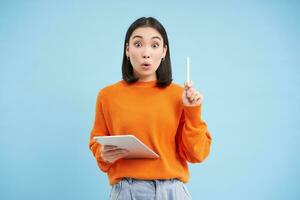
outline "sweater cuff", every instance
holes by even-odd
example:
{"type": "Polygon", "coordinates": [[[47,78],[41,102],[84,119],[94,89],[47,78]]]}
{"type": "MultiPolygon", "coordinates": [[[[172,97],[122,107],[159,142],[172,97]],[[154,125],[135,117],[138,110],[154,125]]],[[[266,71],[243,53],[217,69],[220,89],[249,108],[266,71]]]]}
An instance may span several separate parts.
{"type": "Polygon", "coordinates": [[[201,115],[202,105],[198,106],[184,106],[184,108],[185,120],[191,122],[191,124],[195,125],[197,126],[201,120],[201,115]]]}
{"type": "Polygon", "coordinates": [[[92,147],[93,149],[94,155],[98,164],[98,165],[103,172],[107,172],[109,168],[112,164],[113,163],[107,163],[99,154],[99,150],[97,149],[101,148],[101,145],[100,144],[96,142],[92,147]]]}

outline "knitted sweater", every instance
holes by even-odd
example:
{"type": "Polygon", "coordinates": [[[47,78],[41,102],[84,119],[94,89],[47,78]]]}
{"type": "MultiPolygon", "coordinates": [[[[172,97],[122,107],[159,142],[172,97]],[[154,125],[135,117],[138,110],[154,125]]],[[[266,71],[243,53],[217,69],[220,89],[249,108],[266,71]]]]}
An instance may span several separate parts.
{"type": "Polygon", "coordinates": [[[184,88],[175,83],[171,83],[168,87],[164,88],[156,87],[156,81],[140,82],[136,82],[132,84],[128,84],[123,80],[100,89],[97,99],[94,124],[90,134],[89,147],[95,157],[101,147],[93,138],[94,136],[119,135],[131,134],[135,136],[159,155],[159,159],[120,159],[112,164],[108,164],[101,158],[97,162],[100,169],[108,175],[110,184],[113,185],[125,177],[148,180],[177,178],[185,183],[189,181],[189,171],[187,162],[194,163],[201,162],[208,156],[212,139],[206,124],[201,117],[201,105],[191,107],[182,105],[182,95],[184,88]]]}

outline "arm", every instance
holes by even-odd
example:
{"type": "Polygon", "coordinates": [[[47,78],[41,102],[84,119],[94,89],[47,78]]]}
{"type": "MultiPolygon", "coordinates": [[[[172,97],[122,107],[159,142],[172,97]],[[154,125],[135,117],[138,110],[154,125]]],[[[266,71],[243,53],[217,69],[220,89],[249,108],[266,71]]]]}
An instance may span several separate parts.
{"type": "Polygon", "coordinates": [[[93,137],[96,136],[102,136],[109,135],[109,132],[107,128],[103,112],[102,107],[101,92],[98,93],[96,104],[95,117],[94,124],[90,134],[89,147],[93,154],[96,160],[99,167],[103,172],[107,172],[109,168],[113,165],[104,161],[100,154],[101,145],[94,140],[93,137]]]}
{"type": "Polygon", "coordinates": [[[212,139],[207,127],[206,123],[201,119],[201,105],[199,106],[184,106],[184,110],[182,113],[178,128],[176,137],[178,150],[179,154],[183,159],[188,161],[192,163],[202,162],[209,154],[211,142],[212,139]]]}

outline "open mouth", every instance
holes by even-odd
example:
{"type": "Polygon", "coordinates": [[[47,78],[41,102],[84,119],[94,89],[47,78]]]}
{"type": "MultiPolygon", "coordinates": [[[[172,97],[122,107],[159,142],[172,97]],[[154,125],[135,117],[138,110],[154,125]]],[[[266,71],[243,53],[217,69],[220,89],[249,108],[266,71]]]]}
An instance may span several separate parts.
{"type": "Polygon", "coordinates": [[[142,63],[142,66],[141,64],[142,69],[146,70],[150,69],[151,64],[149,63],[142,63]]]}

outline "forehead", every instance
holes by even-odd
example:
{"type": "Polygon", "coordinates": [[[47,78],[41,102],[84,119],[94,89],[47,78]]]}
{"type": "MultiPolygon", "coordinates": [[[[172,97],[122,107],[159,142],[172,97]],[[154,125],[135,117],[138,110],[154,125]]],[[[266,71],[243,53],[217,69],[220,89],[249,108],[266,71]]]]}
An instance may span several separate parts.
{"type": "Polygon", "coordinates": [[[162,42],[163,40],[163,39],[160,33],[155,29],[151,27],[142,27],[135,29],[132,34],[130,38],[131,41],[135,36],[139,36],[143,38],[141,39],[147,40],[151,40],[155,37],[159,37],[161,40],[162,42]]]}

